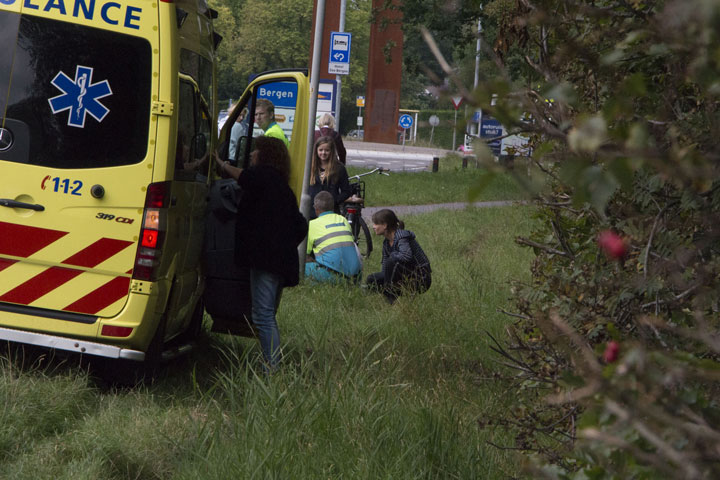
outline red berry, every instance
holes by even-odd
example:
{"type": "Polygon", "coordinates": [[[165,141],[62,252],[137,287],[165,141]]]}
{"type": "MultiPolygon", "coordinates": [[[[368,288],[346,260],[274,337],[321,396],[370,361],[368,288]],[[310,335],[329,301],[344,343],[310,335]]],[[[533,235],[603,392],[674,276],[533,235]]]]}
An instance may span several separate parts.
{"type": "Polygon", "coordinates": [[[602,356],[603,360],[607,363],[611,363],[616,360],[619,352],[619,345],[616,341],[612,340],[613,341],[608,342],[602,356]]]}
{"type": "Polygon", "coordinates": [[[602,251],[610,258],[615,259],[619,259],[623,257],[627,254],[627,244],[623,238],[622,238],[616,233],[610,230],[605,230],[600,232],[597,238],[597,242],[602,251]]]}

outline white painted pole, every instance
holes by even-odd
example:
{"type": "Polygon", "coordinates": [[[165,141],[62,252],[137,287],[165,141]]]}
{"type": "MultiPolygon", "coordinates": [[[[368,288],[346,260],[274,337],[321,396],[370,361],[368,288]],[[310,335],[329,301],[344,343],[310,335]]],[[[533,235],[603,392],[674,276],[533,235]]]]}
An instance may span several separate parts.
{"type": "Polygon", "coordinates": [[[457,121],[457,106],[455,109],[454,118],[453,137],[453,151],[457,150],[456,149],[456,145],[457,121]]]}
{"type": "Polygon", "coordinates": [[[415,112],[413,129],[413,133],[412,137],[413,141],[413,144],[415,144],[417,140],[418,117],[418,112],[415,112]]]}

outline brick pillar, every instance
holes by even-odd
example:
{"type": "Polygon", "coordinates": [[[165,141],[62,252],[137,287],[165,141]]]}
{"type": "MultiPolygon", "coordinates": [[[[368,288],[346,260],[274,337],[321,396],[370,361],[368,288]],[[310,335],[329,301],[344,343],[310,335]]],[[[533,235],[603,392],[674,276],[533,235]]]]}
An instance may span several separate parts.
{"type": "Polygon", "coordinates": [[[385,0],[373,0],[372,9],[378,14],[371,26],[366,97],[366,105],[364,123],[364,141],[397,144],[398,126],[398,113],[400,98],[402,70],[403,35],[402,28],[402,15],[400,10],[401,0],[391,0],[389,8],[384,8],[385,0]],[[388,46],[392,46],[386,56],[388,46]],[[389,56],[390,64],[386,61],[389,56]]]}

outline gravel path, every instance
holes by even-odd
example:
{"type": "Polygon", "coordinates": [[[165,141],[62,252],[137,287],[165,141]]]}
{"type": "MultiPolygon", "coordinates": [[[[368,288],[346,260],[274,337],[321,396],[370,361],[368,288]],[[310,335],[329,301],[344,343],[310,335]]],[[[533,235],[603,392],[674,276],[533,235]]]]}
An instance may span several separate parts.
{"type": "Polygon", "coordinates": [[[445,203],[425,205],[399,205],[388,207],[365,207],[362,211],[362,217],[370,226],[372,214],[377,211],[384,208],[389,208],[395,212],[401,219],[408,214],[414,214],[425,213],[440,209],[455,210],[465,208],[469,206],[482,208],[497,207],[526,204],[528,202],[520,201],[487,201],[483,202],[475,202],[471,204],[464,202],[445,203]]]}

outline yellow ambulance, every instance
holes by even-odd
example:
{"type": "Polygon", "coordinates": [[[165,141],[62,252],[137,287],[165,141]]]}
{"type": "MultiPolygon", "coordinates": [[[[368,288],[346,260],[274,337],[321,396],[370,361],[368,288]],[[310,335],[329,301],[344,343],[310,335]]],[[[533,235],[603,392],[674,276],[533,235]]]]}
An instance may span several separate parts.
{"type": "MultiPolygon", "coordinates": [[[[216,149],[215,50],[220,37],[212,30],[216,13],[200,0],[0,0],[0,141],[0,339],[111,358],[155,362],[172,344],[182,349],[199,331],[203,317],[202,295],[204,284],[201,259],[209,194],[215,180],[210,154],[216,149]]],[[[260,87],[293,83],[305,103],[286,115],[306,115],[307,77],[296,73],[257,79],[242,98],[246,102],[260,94],[260,87]]],[[[307,135],[307,121],[297,122],[291,135],[307,135]]],[[[299,139],[290,146],[300,150],[299,139]]],[[[295,184],[302,174],[294,172],[295,184]]]]}

